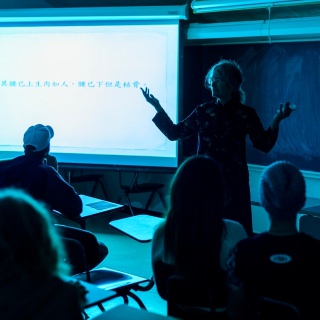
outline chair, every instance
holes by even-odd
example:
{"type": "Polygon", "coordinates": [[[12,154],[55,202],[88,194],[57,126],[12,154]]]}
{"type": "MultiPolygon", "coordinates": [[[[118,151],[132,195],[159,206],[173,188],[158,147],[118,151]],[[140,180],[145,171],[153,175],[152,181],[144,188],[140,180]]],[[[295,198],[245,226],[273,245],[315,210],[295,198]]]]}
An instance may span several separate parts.
{"type": "Polygon", "coordinates": [[[69,276],[65,276],[64,281],[78,285],[81,285],[84,289],[86,293],[85,294],[85,300],[86,300],[83,306],[82,313],[85,319],[89,318],[85,310],[94,306],[98,306],[99,307],[101,311],[105,311],[104,307],[103,307],[102,303],[110,300],[115,298],[116,294],[116,292],[111,290],[104,290],[92,284],[85,281],[79,281],[69,276]]]}
{"type": "Polygon", "coordinates": [[[316,239],[320,240],[320,218],[310,215],[302,215],[299,220],[299,232],[303,232],[315,238],[316,239]]]}
{"type": "Polygon", "coordinates": [[[257,320],[284,320],[282,319],[298,320],[302,319],[299,309],[295,306],[289,303],[280,300],[274,299],[267,297],[261,297],[259,303],[257,320]]]}
{"type": "MultiPolygon", "coordinates": [[[[131,291],[148,291],[153,287],[154,283],[153,278],[148,279],[127,273],[103,267],[90,269],[88,265],[84,248],[79,241],[76,245],[77,240],[69,240],[66,245],[67,259],[72,268],[72,275],[74,279],[91,283],[102,289],[115,291],[118,294],[114,297],[123,297],[124,303],[128,304],[129,300],[129,297],[136,301],[140,308],[146,309],[145,305],[139,297],[131,291]]],[[[99,305],[99,308],[104,311],[103,305],[99,305]]]]}
{"type": "Polygon", "coordinates": [[[132,194],[151,193],[144,208],[146,211],[149,207],[155,195],[158,194],[159,197],[164,208],[166,209],[166,203],[164,198],[160,190],[165,186],[161,183],[138,183],[138,179],[139,173],[136,172],[132,181],[129,185],[123,184],[122,177],[122,173],[123,172],[119,171],[119,181],[120,187],[122,191],[118,199],[118,203],[125,197],[129,207],[131,214],[134,215],[134,212],[129,195],[132,194]]]}
{"type": "Polygon", "coordinates": [[[200,320],[228,320],[225,304],[220,304],[212,297],[211,293],[206,290],[206,286],[203,282],[191,283],[181,276],[174,275],[168,278],[167,305],[167,315],[175,317],[185,320],[191,320],[195,319],[200,320]]]}
{"type": "Polygon", "coordinates": [[[161,298],[167,301],[167,315],[170,316],[185,320],[193,319],[206,320],[210,319],[223,320],[227,319],[226,307],[225,274],[224,271],[219,278],[219,282],[213,291],[207,284],[202,281],[190,282],[183,277],[175,274],[175,267],[160,261],[156,261],[154,265],[154,273],[157,278],[157,291],[161,298]]]}
{"type": "Polygon", "coordinates": [[[90,231],[77,228],[69,226],[58,224],[54,224],[55,228],[63,239],[65,244],[68,255],[69,263],[70,261],[73,268],[73,273],[78,273],[84,270],[89,269],[93,269],[103,261],[107,256],[109,252],[108,248],[103,242],[99,241],[94,234],[90,231]]]}
{"type": "Polygon", "coordinates": [[[79,224],[82,230],[86,230],[87,220],[102,215],[110,215],[114,212],[124,210],[125,206],[123,205],[103,200],[86,195],[80,194],[80,197],[83,205],[83,209],[80,216],[69,216],[60,212],[56,210],[51,210],[52,217],[53,216],[61,218],[66,219],[79,224]]]}
{"type": "Polygon", "coordinates": [[[98,186],[100,185],[100,187],[106,200],[108,199],[108,195],[105,187],[103,181],[104,175],[102,174],[86,174],[84,175],[82,174],[78,176],[70,175],[69,178],[69,182],[70,184],[88,182],[92,182],[94,183],[91,191],[90,196],[94,196],[98,186]]]}

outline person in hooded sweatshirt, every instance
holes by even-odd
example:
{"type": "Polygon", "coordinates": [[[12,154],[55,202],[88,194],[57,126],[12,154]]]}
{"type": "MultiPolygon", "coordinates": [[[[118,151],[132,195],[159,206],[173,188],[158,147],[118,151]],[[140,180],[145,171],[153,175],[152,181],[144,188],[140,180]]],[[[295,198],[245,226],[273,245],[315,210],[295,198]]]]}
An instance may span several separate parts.
{"type": "Polygon", "coordinates": [[[54,134],[53,128],[48,125],[36,124],[28,128],[24,135],[23,140],[24,155],[19,156],[13,159],[4,162],[0,164],[0,188],[7,187],[17,187],[25,190],[36,199],[44,201],[48,208],[56,210],[69,217],[79,217],[82,211],[82,202],[79,196],[75,190],[58,172],[53,166],[49,165],[54,158],[49,156],[50,146],[50,141],[54,134]]]}
{"type": "MultiPolygon", "coordinates": [[[[82,201],[79,195],[75,190],[57,171],[58,165],[56,157],[49,155],[50,147],[50,142],[54,135],[54,130],[50,125],[36,124],[28,128],[23,137],[23,142],[24,154],[15,158],[0,163],[0,189],[10,187],[21,189],[25,191],[35,199],[44,203],[49,210],[56,210],[69,217],[79,217],[82,211],[83,207],[82,201]]],[[[108,250],[107,246],[96,238],[94,234],[88,231],[62,225],[55,224],[59,233],[74,249],[73,241],[70,242],[69,239],[79,241],[83,246],[86,253],[87,261],[89,268],[93,268],[99,264],[108,254],[108,250]]]]}
{"type": "Polygon", "coordinates": [[[85,288],[78,283],[68,281],[69,265],[64,262],[65,253],[62,241],[52,224],[48,210],[41,202],[37,201],[24,191],[13,188],[0,189],[0,316],[1,320],[44,320],[52,320],[56,319],[65,320],[83,320],[82,310],[85,303],[85,288]]]}

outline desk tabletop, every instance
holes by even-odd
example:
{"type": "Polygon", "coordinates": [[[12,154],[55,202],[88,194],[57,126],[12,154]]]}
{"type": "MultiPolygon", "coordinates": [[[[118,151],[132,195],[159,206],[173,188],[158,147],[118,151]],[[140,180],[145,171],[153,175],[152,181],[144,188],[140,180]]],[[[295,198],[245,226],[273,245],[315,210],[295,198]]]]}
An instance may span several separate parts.
{"type": "Polygon", "coordinates": [[[124,218],[112,221],[108,224],[113,227],[119,231],[122,232],[136,240],[140,242],[149,242],[152,240],[154,231],[159,224],[165,220],[163,218],[155,217],[150,215],[142,214],[137,215],[124,218]]]}
{"type": "Polygon", "coordinates": [[[104,200],[81,194],[80,197],[83,203],[83,210],[80,216],[80,220],[82,218],[90,217],[101,214],[114,212],[120,210],[124,209],[126,207],[122,204],[119,204],[104,200]]]}
{"type": "Polygon", "coordinates": [[[55,210],[52,211],[56,214],[75,221],[84,220],[88,218],[94,217],[98,215],[109,213],[114,213],[115,211],[119,211],[124,209],[125,207],[124,205],[115,203],[108,201],[81,194],[80,197],[82,201],[83,205],[83,210],[79,217],[69,217],[55,210]]]}
{"type": "Polygon", "coordinates": [[[100,288],[97,286],[88,282],[80,280],[78,280],[72,277],[65,277],[65,281],[67,282],[71,282],[78,283],[85,288],[87,292],[85,296],[86,300],[84,308],[88,308],[94,306],[98,304],[112,299],[118,296],[117,292],[112,290],[107,290],[100,288]]]}

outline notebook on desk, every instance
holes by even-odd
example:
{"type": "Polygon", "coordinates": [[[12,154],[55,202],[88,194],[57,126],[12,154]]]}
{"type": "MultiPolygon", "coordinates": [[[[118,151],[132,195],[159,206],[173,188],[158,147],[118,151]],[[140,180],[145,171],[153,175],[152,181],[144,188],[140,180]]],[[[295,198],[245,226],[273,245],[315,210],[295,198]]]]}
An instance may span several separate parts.
{"type": "Polygon", "coordinates": [[[80,197],[83,203],[83,210],[80,216],[82,218],[86,216],[111,211],[113,211],[124,208],[124,205],[111,202],[92,197],[85,195],[80,195],[80,197]]]}

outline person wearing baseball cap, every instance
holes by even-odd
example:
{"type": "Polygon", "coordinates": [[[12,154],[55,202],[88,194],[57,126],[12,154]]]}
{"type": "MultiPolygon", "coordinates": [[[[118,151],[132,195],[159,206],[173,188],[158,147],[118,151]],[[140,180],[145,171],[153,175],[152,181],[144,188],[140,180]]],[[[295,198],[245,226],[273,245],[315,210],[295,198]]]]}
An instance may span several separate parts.
{"type": "Polygon", "coordinates": [[[37,152],[42,151],[46,149],[50,146],[50,141],[52,137],[53,139],[54,133],[53,127],[49,126],[50,125],[45,126],[41,124],[36,124],[38,125],[31,126],[28,128],[24,135],[23,140],[23,144],[25,149],[27,148],[32,150],[33,152],[37,152]]]}
{"type": "Polygon", "coordinates": [[[78,194],[75,190],[57,171],[57,162],[55,157],[49,155],[50,147],[50,142],[54,135],[54,129],[49,125],[37,124],[29,127],[24,134],[23,141],[24,154],[1,164],[0,169],[0,188],[7,187],[16,187],[25,190],[36,199],[45,202],[49,209],[56,210],[67,216],[78,217],[82,211],[82,202],[78,194]]]}
{"type": "Polygon", "coordinates": [[[45,126],[41,124],[37,124],[28,128],[24,135],[23,141],[23,145],[25,150],[25,154],[38,153],[45,153],[44,162],[46,163],[54,168],[58,171],[58,163],[57,158],[49,154],[50,148],[50,141],[54,135],[54,131],[52,127],[48,125],[45,126]]]}
{"type": "MultiPolygon", "coordinates": [[[[58,173],[57,169],[58,165],[55,157],[49,155],[51,139],[54,137],[54,129],[49,125],[37,124],[29,127],[24,134],[23,141],[24,154],[13,159],[4,162],[0,164],[0,189],[3,188],[13,187],[24,190],[34,198],[45,204],[49,209],[58,211],[64,215],[70,217],[79,217],[82,211],[83,207],[82,201],[79,195],[71,185],[58,173]]],[[[59,233],[63,238],[74,239],[81,242],[86,252],[89,267],[93,268],[107,256],[108,252],[107,246],[96,238],[94,234],[88,231],[63,225],[55,224],[59,233]]]]}

